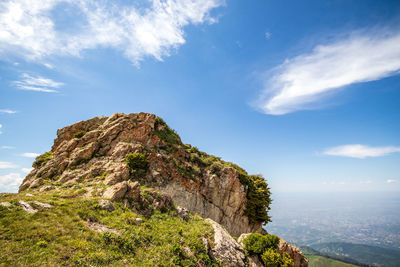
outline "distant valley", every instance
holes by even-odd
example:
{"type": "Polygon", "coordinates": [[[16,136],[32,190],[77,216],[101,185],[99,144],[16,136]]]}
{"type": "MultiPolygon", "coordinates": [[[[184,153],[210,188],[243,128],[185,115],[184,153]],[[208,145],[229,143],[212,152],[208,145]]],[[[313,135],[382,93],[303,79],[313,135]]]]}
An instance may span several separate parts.
{"type": "Polygon", "coordinates": [[[273,196],[272,221],[266,228],[268,232],[280,235],[287,240],[301,246],[308,246],[321,252],[339,258],[353,259],[357,262],[373,266],[400,266],[400,197],[395,193],[287,193],[277,193],[273,196]]]}

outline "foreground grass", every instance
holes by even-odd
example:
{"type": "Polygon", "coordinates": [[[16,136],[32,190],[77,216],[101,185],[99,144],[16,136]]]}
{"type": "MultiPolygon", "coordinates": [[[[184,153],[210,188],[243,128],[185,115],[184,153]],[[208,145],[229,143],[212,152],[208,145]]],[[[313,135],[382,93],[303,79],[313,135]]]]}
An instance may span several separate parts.
{"type": "Polygon", "coordinates": [[[309,260],[309,267],[356,267],[356,265],[349,264],[339,261],[321,256],[315,255],[307,255],[307,257],[309,260]]]}
{"type": "Polygon", "coordinates": [[[196,266],[203,263],[210,267],[218,264],[210,259],[200,238],[205,237],[212,243],[212,227],[199,217],[195,216],[187,222],[174,215],[173,211],[166,213],[155,212],[152,216],[145,218],[125,208],[119,203],[115,203],[116,210],[110,212],[99,208],[97,199],[70,198],[56,194],[41,195],[29,197],[24,194],[2,194],[0,198],[0,202],[6,201],[12,203],[11,207],[0,206],[0,266],[102,266],[106,265],[119,266],[196,266]],[[119,231],[120,235],[98,232],[88,228],[88,221],[97,222],[119,231]],[[38,212],[34,214],[27,214],[18,204],[18,200],[23,200],[31,204],[38,212]],[[51,209],[44,209],[34,205],[34,200],[53,205],[51,209]],[[137,223],[136,218],[144,219],[142,223],[137,223]]]}

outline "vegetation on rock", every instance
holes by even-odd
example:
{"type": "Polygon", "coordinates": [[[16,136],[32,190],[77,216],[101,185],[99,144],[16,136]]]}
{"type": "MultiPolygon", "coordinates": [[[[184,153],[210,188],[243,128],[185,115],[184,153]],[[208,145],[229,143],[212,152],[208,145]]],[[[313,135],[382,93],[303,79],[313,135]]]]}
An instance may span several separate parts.
{"type": "Polygon", "coordinates": [[[53,154],[50,150],[49,152],[45,152],[45,153],[37,157],[36,158],[32,165],[33,168],[38,168],[45,164],[48,161],[52,158],[53,154]]]}
{"type": "Polygon", "coordinates": [[[155,132],[155,133],[159,138],[167,143],[175,145],[183,144],[178,134],[172,129],[168,126],[162,118],[158,117],[157,117],[155,121],[155,126],[154,124],[155,132]]]}
{"type": "Polygon", "coordinates": [[[261,255],[261,259],[265,266],[272,267],[294,267],[294,265],[293,260],[289,257],[287,253],[283,253],[281,254],[276,251],[276,250],[269,248],[261,255]]]}
{"type": "Polygon", "coordinates": [[[74,138],[78,138],[78,139],[82,137],[86,134],[86,131],[80,131],[74,134],[74,138]]]}
{"type": "Polygon", "coordinates": [[[247,253],[251,254],[256,255],[261,259],[265,266],[278,267],[293,267],[294,265],[293,260],[289,257],[287,253],[282,253],[282,254],[277,251],[279,242],[279,237],[275,235],[271,235],[267,234],[266,235],[262,235],[258,233],[252,233],[246,237],[243,241],[244,247],[247,253]]]}
{"type": "Polygon", "coordinates": [[[134,173],[140,170],[146,170],[148,166],[149,161],[146,155],[142,153],[130,153],[126,155],[126,159],[125,162],[131,169],[132,173],[134,173]]]}

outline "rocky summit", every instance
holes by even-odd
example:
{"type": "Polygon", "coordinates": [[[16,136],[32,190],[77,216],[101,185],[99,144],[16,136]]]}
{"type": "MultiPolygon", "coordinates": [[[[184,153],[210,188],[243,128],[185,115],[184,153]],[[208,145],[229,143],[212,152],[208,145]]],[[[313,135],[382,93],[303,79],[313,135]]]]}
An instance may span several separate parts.
{"type": "MultiPolygon", "coordinates": [[[[237,165],[201,151],[194,146],[183,144],[178,134],[156,115],[147,113],[129,114],[116,113],[109,117],[97,117],[71,125],[57,131],[57,136],[50,151],[36,158],[31,172],[26,176],[19,189],[20,198],[15,196],[4,199],[8,204],[0,207],[8,211],[13,204],[37,217],[40,211],[49,212],[57,208],[57,203],[45,204],[42,198],[29,201],[29,197],[42,196],[52,196],[56,198],[77,198],[83,201],[95,201],[95,207],[112,214],[121,209],[136,215],[133,225],[145,225],[155,214],[172,212],[185,223],[192,222],[197,215],[209,219],[203,222],[213,234],[212,238],[204,232],[202,237],[198,237],[210,260],[196,258],[198,254],[185,246],[172,248],[174,254],[179,258],[174,265],[185,265],[183,259],[195,258],[192,265],[205,266],[215,264],[225,266],[265,266],[274,251],[283,257],[277,266],[307,266],[307,260],[298,249],[279,238],[267,240],[275,250],[265,248],[251,249],[268,235],[262,226],[270,221],[268,214],[269,206],[271,201],[269,189],[264,179],[258,175],[250,175],[237,165]],[[252,243],[241,242],[250,233],[259,233],[251,240],[257,240],[252,243]],[[239,243],[232,237],[239,237],[239,243]]],[[[94,215],[98,219],[76,215],[87,222],[85,227],[95,231],[120,236],[115,239],[106,236],[107,242],[114,243],[124,235],[123,226],[116,230],[94,215]]],[[[141,265],[137,260],[132,258],[136,265],[141,265]]],[[[129,263],[124,260],[112,263],[129,263]]]]}

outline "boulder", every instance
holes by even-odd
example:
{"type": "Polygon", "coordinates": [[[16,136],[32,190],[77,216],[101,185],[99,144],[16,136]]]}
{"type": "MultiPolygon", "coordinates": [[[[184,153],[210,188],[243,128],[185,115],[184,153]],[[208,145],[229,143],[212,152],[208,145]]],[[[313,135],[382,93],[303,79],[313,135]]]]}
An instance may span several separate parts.
{"type": "Polygon", "coordinates": [[[123,199],[128,189],[128,185],[126,181],[122,182],[121,182],[107,188],[103,194],[103,197],[114,201],[121,200],[123,199]]]}
{"type": "Polygon", "coordinates": [[[32,214],[36,213],[38,210],[32,208],[27,202],[23,201],[20,201],[18,202],[19,204],[25,212],[32,214]]]}
{"type": "Polygon", "coordinates": [[[209,218],[205,220],[211,224],[214,230],[214,245],[209,252],[212,258],[219,261],[223,267],[234,266],[246,266],[246,258],[242,246],[236,242],[226,230],[219,224],[209,218]]]}

